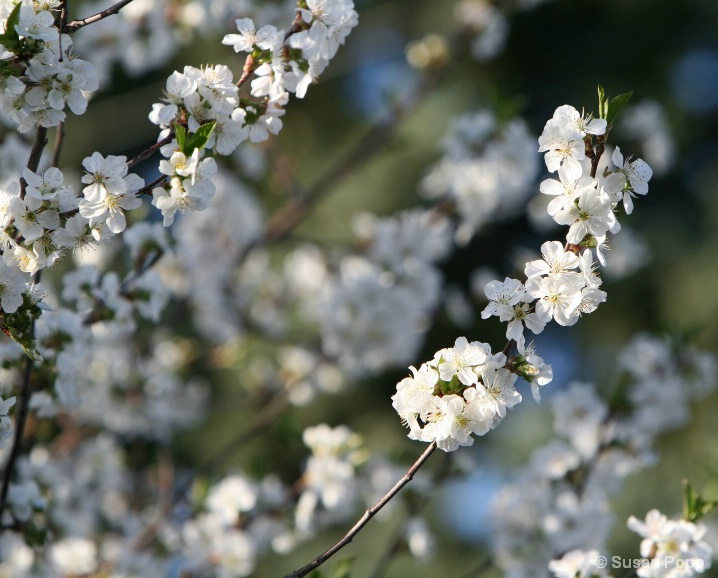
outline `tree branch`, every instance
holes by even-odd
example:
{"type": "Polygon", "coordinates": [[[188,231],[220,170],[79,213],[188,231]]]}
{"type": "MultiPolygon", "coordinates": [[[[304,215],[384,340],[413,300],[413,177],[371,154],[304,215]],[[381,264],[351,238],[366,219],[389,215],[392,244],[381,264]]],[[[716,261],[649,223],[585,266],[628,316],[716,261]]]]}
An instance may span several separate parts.
{"type": "Polygon", "coordinates": [[[101,20],[112,15],[118,14],[120,10],[131,2],[133,0],[122,0],[109,8],[86,18],[72,21],[63,27],[63,32],[70,34],[85,26],[101,20]]]}
{"type": "Polygon", "coordinates": [[[367,509],[364,514],[340,541],[305,566],[285,576],[284,578],[301,578],[305,576],[314,569],[320,566],[340,550],[350,543],[353,539],[372,518],[406,485],[411,481],[416,473],[423,465],[437,448],[436,442],[432,442],[417,460],[387,494],[383,497],[373,506],[367,509]]]}
{"type": "MultiPolygon", "coordinates": [[[[30,383],[33,365],[33,360],[28,357],[26,362],[23,379],[22,389],[20,393],[13,440],[11,451],[3,472],[2,485],[0,489],[0,520],[2,520],[3,514],[6,507],[10,481],[19,452],[29,408],[30,390],[30,383]]],[[[0,525],[0,534],[5,530],[4,526],[0,525]]],[[[34,333],[34,322],[33,320],[31,331],[34,333]]]]}
{"type": "Polygon", "coordinates": [[[144,151],[126,163],[129,170],[131,168],[140,162],[148,158],[163,146],[173,141],[174,135],[174,129],[171,129],[169,134],[164,138],[153,145],[149,147],[144,151]]]}
{"type": "MultiPolygon", "coordinates": [[[[33,172],[37,172],[43,151],[48,142],[47,137],[47,128],[38,125],[35,136],[35,140],[32,147],[28,161],[27,168],[33,172]]],[[[27,184],[23,176],[20,180],[20,198],[24,198],[27,184]]]]}

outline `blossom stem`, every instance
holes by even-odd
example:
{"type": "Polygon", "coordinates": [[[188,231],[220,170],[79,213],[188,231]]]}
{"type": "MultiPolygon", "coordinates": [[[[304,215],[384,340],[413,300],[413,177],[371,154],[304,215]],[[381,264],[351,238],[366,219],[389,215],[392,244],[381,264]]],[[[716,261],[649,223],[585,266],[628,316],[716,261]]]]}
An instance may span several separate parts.
{"type": "Polygon", "coordinates": [[[595,154],[591,159],[591,171],[590,176],[595,179],[597,170],[600,159],[603,154],[605,150],[605,144],[607,137],[607,133],[603,135],[598,135],[596,139],[597,142],[595,154]]]}
{"type": "Polygon", "coordinates": [[[364,514],[346,534],[343,538],[336,543],[330,548],[303,567],[285,576],[284,578],[302,578],[321,565],[351,542],[353,539],[372,518],[406,485],[411,481],[416,473],[423,465],[437,448],[436,442],[432,442],[411,467],[407,471],[388,493],[383,496],[376,504],[366,510],[364,514]]]}

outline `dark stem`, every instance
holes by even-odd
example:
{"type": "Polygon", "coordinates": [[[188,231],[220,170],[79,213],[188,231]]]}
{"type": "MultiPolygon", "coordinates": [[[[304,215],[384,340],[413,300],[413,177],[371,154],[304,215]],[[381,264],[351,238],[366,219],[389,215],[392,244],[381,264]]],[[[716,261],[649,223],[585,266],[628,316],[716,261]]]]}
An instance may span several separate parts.
{"type": "Polygon", "coordinates": [[[62,28],[62,32],[70,34],[85,26],[101,20],[105,18],[118,13],[124,7],[129,4],[132,0],[122,0],[109,8],[86,18],[73,21],[67,24],[62,28]]]}
{"type": "Polygon", "coordinates": [[[158,177],[137,191],[137,195],[143,194],[147,194],[151,195],[153,189],[155,188],[168,178],[167,175],[162,174],[158,177]]]}
{"type": "Polygon", "coordinates": [[[411,481],[416,473],[423,465],[437,448],[436,442],[432,442],[417,460],[387,494],[386,494],[373,506],[367,509],[364,514],[346,534],[344,537],[323,553],[318,556],[308,564],[301,568],[285,576],[284,578],[301,578],[305,576],[310,572],[320,566],[340,550],[353,541],[353,539],[372,518],[406,485],[411,481]]]}
{"type": "MultiPolygon", "coordinates": [[[[22,386],[17,407],[15,429],[11,450],[3,472],[2,483],[0,490],[0,521],[6,506],[10,482],[19,452],[29,408],[30,386],[33,364],[33,360],[28,357],[26,361],[22,386]]],[[[36,173],[44,148],[47,143],[47,128],[39,126],[36,131],[35,140],[28,161],[27,168],[36,173]]],[[[24,198],[27,185],[25,179],[21,177],[20,182],[21,188],[20,197],[24,198]]],[[[34,337],[35,320],[33,319],[30,330],[34,337]]],[[[34,280],[39,281],[40,273],[38,272],[34,280]]],[[[5,530],[0,526],[0,534],[5,530]]]]}
{"type": "MultiPolygon", "coordinates": [[[[61,32],[65,29],[67,22],[67,4],[66,0],[61,0],[60,5],[60,10],[59,14],[56,18],[56,24],[61,32]]],[[[62,44],[62,33],[60,33],[58,39],[58,44],[60,56],[58,57],[59,62],[64,62],[62,44]]]]}
{"type": "MultiPolygon", "coordinates": [[[[33,172],[37,172],[41,157],[44,149],[47,144],[47,128],[39,126],[36,131],[35,138],[28,161],[27,168],[33,172]]],[[[23,199],[25,195],[27,184],[24,178],[20,178],[20,198],[23,199]]]]}
{"type": "Polygon", "coordinates": [[[55,144],[52,158],[51,163],[51,167],[58,167],[63,142],[65,134],[64,127],[64,122],[60,122],[57,127],[56,132],[55,144]]]}
{"type": "Polygon", "coordinates": [[[174,131],[175,130],[171,129],[169,134],[164,138],[153,145],[129,161],[127,163],[128,170],[134,166],[144,160],[148,158],[163,146],[170,143],[174,137],[174,131]]]}
{"type": "Polygon", "coordinates": [[[607,139],[607,132],[606,134],[597,136],[596,139],[597,143],[594,156],[591,159],[591,172],[590,176],[595,179],[597,170],[600,159],[603,154],[605,150],[605,143],[607,139]]]}
{"type": "MultiPolygon", "coordinates": [[[[33,360],[28,357],[26,361],[21,392],[16,415],[15,429],[11,451],[3,472],[2,485],[0,489],[0,520],[2,520],[3,515],[7,502],[9,486],[14,468],[19,452],[29,408],[30,390],[30,384],[33,365],[33,360]]],[[[33,319],[31,330],[34,335],[34,321],[33,319]]],[[[4,531],[4,527],[0,525],[0,534],[4,531]]]]}

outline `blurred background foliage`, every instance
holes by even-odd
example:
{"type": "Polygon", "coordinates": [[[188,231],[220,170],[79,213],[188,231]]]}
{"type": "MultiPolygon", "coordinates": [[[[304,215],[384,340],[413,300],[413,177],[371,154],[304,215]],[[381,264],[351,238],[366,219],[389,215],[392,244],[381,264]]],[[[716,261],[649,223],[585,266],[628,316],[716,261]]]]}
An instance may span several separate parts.
{"type": "MultiPolygon", "coordinates": [[[[521,1],[496,3],[509,14],[505,46],[496,57],[479,63],[464,50],[434,74],[435,81],[421,85],[420,73],[406,63],[407,43],[435,33],[465,47],[469,36],[456,33],[455,2],[430,0],[357,1],[360,23],[318,84],[311,87],[305,100],[292,102],[284,119],[285,129],[264,147],[270,163],[266,176],[253,184],[268,215],[297,191],[308,190],[355,149],[365,133],[411,94],[418,99],[415,107],[381,135],[324,194],[287,242],[309,241],[338,249],[352,245],[352,222],[359,210],[383,215],[423,203],[416,186],[441,153],[441,139],[452,117],[488,108],[502,117],[521,115],[537,137],[557,106],[567,103],[590,111],[596,109],[596,85],[601,82],[610,96],[634,90],[632,105],[650,98],[664,108],[676,150],[668,169],[651,180],[649,196],[639,199],[634,214],[621,220],[645,237],[651,260],[626,279],[604,281],[609,301],[574,327],[548,331],[536,339],[541,355],[554,366],[555,381],[545,389],[548,398],[572,379],[594,381],[605,392],[616,382],[615,360],[623,345],[638,331],[669,332],[718,353],[718,1],[709,0],[603,0],[599,2],[553,0],[523,11],[521,1]]],[[[322,397],[306,407],[291,407],[271,416],[262,432],[232,447],[231,441],[267,406],[268,394],[245,387],[249,359],[274,345],[254,340],[213,348],[188,335],[196,363],[212,382],[214,407],[206,424],[181,437],[176,448],[179,464],[201,464],[208,477],[240,469],[254,475],[276,470],[287,482],[299,477],[307,451],[301,441],[301,430],[316,423],[347,424],[362,436],[368,449],[377,448],[409,465],[424,448],[408,440],[388,399],[406,368],[376,376],[337,396],[322,397]]],[[[487,555],[482,542],[489,531],[484,510],[500,481],[511,477],[511,469],[525,463],[533,448],[551,437],[548,407],[534,404],[526,387],[522,389],[525,401],[500,428],[458,453],[474,456],[479,470],[466,481],[435,488],[429,509],[436,524],[439,547],[433,562],[418,563],[402,552],[391,565],[386,576],[473,576],[487,555]]],[[[145,147],[156,134],[146,115],[162,90],[168,72],[185,64],[228,63],[238,70],[242,63],[219,39],[188,45],[168,68],[134,79],[115,69],[112,88],[97,98],[84,117],[70,119],[64,162],[74,167],[93,150],[128,155],[145,147]]],[[[662,439],[659,445],[660,464],[633,477],[616,503],[614,553],[634,557],[640,540],[624,528],[629,513],[642,518],[647,510],[657,506],[670,515],[680,511],[680,479],[685,476],[709,496],[718,497],[718,401],[714,397],[698,408],[690,426],[662,439]]],[[[470,274],[479,267],[491,267],[502,278],[515,273],[521,249],[536,253],[543,239],[557,238],[556,231],[536,232],[525,214],[486,227],[442,265],[446,284],[470,292],[470,274]]],[[[443,308],[437,312],[416,365],[461,335],[503,346],[502,326],[494,320],[478,323],[482,303],[475,301],[473,320],[458,328],[443,308]]],[[[381,516],[341,555],[356,555],[352,576],[368,576],[399,522],[396,513],[381,516]]],[[[277,576],[308,561],[338,537],[338,531],[323,534],[290,556],[262,562],[255,576],[277,576]]],[[[609,142],[620,145],[625,155],[641,156],[641,150],[619,123],[609,142]]],[[[436,454],[426,470],[439,470],[446,456],[436,454]]],[[[181,321],[182,305],[173,310],[181,321]]],[[[82,32],[73,39],[81,46],[82,32]]]]}

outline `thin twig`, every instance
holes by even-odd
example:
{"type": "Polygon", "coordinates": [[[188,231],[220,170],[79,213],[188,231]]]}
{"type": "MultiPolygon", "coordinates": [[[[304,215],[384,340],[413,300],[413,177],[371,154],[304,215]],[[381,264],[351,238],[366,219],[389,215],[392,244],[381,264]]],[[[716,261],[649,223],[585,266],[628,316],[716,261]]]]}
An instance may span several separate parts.
{"type": "Polygon", "coordinates": [[[423,465],[437,448],[436,442],[432,442],[417,460],[387,494],[386,494],[373,506],[367,509],[364,514],[348,532],[345,536],[330,548],[303,567],[285,576],[284,578],[301,578],[305,576],[314,569],[320,566],[340,550],[353,541],[353,539],[372,518],[406,485],[411,481],[416,473],[423,465]]]}
{"type": "Polygon", "coordinates": [[[112,15],[118,14],[120,10],[131,2],[133,0],[122,0],[109,8],[86,18],[72,21],[63,27],[63,32],[70,34],[85,26],[101,20],[112,15]]]}
{"type": "MultiPolygon", "coordinates": [[[[0,489],[0,521],[2,518],[7,502],[10,481],[19,452],[29,408],[31,374],[34,362],[29,356],[26,361],[21,392],[17,410],[15,428],[11,451],[3,472],[2,485],[0,489]]],[[[31,328],[32,333],[34,334],[34,319],[31,328]]],[[[4,527],[0,525],[0,534],[4,531],[4,527]]]]}
{"type": "MultiPolygon", "coordinates": [[[[61,0],[59,8],[60,8],[60,12],[56,18],[56,24],[60,30],[65,30],[67,23],[67,17],[68,9],[66,0],[61,0]]],[[[64,59],[63,57],[62,40],[62,34],[60,34],[58,38],[59,56],[58,61],[63,63],[64,59]]]]}
{"type": "Polygon", "coordinates": [[[171,129],[169,134],[164,138],[153,145],[149,147],[144,151],[129,161],[127,163],[128,170],[134,166],[140,162],[148,158],[163,146],[170,143],[174,137],[174,129],[171,129]]]}
{"type": "Polygon", "coordinates": [[[139,195],[143,194],[147,194],[151,195],[153,189],[160,185],[160,184],[169,177],[163,174],[158,177],[138,190],[137,190],[136,194],[139,195]]]}

